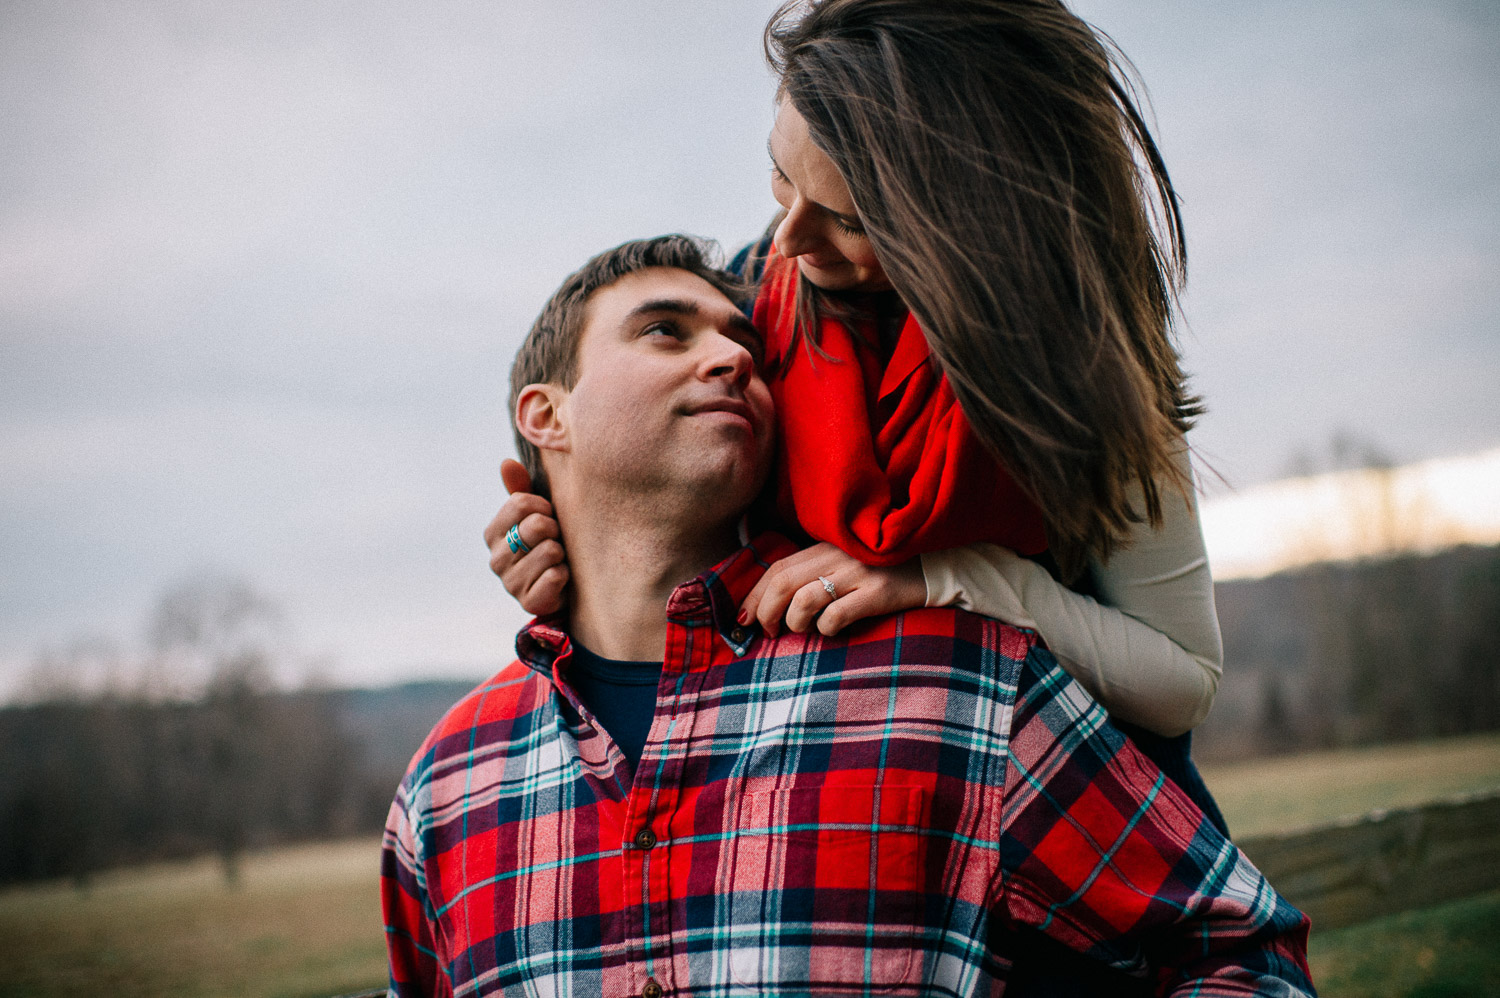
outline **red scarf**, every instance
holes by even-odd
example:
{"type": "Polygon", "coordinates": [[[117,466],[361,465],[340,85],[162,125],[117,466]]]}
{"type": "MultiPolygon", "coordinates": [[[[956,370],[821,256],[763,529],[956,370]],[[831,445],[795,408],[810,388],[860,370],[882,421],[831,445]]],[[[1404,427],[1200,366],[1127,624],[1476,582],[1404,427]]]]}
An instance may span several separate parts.
{"type": "Polygon", "coordinates": [[[778,497],[782,515],[796,521],[813,538],[830,542],[866,564],[891,565],[922,553],[988,540],[1024,555],[1039,554],[1047,545],[1041,513],[975,436],[944,377],[937,372],[919,323],[908,314],[892,355],[883,370],[873,321],[853,330],[832,316],[821,319],[819,346],[831,357],[810,356],[805,339],[792,350],[798,271],[795,263],[772,252],[754,309],[754,322],[767,336],[769,360],[782,366],[770,383],[779,418],[781,474],[778,497]]]}

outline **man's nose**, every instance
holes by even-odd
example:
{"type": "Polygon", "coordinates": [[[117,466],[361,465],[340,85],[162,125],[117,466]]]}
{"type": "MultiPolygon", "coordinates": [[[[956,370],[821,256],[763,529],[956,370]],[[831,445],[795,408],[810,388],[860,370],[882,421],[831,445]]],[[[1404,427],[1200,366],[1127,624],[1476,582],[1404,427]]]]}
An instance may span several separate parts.
{"type": "Polygon", "coordinates": [[[754,369],[754,359],[748,348],[736,339],[715,332],[710,339],[709,347],[701,368],[702,375],[705,379],[726,378],[737,386],[744,386],[754,369]]]}

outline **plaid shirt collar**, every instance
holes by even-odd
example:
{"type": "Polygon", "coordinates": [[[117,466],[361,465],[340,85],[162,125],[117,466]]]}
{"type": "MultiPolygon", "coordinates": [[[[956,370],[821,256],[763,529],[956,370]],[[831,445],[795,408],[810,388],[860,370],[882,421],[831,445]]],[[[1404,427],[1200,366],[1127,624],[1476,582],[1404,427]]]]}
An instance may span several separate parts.
{"type": "MultiPolygon", "coordinates": [[[[746,655],[758,631],[754,624],[741,626],[737,619],[739,606],[772,563],[798,550],[789,540],[774,532],[764,532],[718,564],[674,589],[665,611],[669,623],[684,627],[711,626],[734,656],[746,655]]],[[[571,641],[560,616],[533,619],[515,637],[518,660],[557,685],[556,664],[571,652],[571,641]]],[[[664,668],[689,671],[712,664],[706,657],[687,660],[669,653],[664,668]]]]}

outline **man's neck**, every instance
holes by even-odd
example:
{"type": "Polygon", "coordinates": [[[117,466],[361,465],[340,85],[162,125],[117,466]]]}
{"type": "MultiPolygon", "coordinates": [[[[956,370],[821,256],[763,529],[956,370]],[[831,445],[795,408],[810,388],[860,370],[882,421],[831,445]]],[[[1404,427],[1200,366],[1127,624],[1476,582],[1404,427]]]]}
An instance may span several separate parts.
{"type": "Polygon", "coordinates": [[[738,545],[735,523],[705,525],[680,503],[593,496],[583,502],[559,495],[555,500],[570,572],[569,632],[588,649],[605,658],[652,662],[663,658],[666,635],[666,607],[674,589],[730,555],[738,545]]]}

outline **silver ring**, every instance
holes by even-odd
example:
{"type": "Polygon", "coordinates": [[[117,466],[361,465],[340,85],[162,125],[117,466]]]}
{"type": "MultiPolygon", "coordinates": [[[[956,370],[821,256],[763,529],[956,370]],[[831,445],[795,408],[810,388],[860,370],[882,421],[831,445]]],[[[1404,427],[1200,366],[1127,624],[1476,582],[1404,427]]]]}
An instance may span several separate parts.
{"type": "Polygon", "coordinates": [[[505,535],[505,540],[513,553],[523,555],[530,552],[532,549],[522,538],[519,531],[519,522],[509,528],[505,535]]]}
{"type": "Polygon", "coordinates": [[[833,599],[837,599],[837,593],[834,584],[829,578],[822,576],[818,576],[818,581],[822,583],[823,588],[828,595],[833,599]]]}

